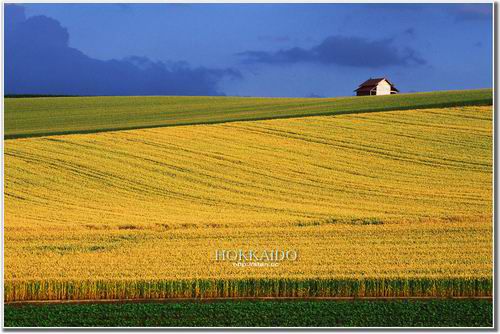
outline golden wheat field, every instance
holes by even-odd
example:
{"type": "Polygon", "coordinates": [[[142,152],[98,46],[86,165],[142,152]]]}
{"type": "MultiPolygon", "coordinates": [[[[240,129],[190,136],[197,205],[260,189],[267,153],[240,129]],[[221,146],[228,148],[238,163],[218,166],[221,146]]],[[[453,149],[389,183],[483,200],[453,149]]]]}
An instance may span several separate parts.
{"type": "Polygon", "coordinates": [[[171,127],[7,140],[4,147],[5,169],[5,300],[216,296],[295,295],[492,295],[492,107],[486,106],[396,111],[171,127]],[[213,259],[216,249],[296,249],[299,258],[273,267],[238,267],[213,259]]]}

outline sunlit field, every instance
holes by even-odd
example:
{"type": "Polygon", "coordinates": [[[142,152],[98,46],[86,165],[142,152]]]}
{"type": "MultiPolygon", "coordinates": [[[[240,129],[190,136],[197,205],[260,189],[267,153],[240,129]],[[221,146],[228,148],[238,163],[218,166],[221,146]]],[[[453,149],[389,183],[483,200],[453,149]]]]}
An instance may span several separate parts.
{"type": "Polygon", "coordinates": [[[434,109],[402,110],[179,126],[13,139],[5,140],[5,300],[149,298],[323,296],[492,296],[492,106],[466,106],[434,109]],[[285,261],[276,267],[236,267],[229,263],[214,260],[216,249],[250,249],[295,249],[299,255],[296,261],[285,261]]]}

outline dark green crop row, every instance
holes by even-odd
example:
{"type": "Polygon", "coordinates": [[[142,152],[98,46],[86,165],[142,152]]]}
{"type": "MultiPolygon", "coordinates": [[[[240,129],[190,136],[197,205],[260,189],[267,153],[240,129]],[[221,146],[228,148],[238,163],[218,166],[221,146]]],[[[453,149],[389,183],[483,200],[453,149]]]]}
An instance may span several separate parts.
{"type": "Polygon", "coordinates": [[[5,327],[180,327],[363,327],[491,327],[493,322],[493,305],[491,300],[481,300],[467,299],[461,300],[445,299],[443,300],[380,300],[368,301],[364,300],[344,301],[247,301],[185,302],[111,303],[20,305],[5,305],[5,327]]]}

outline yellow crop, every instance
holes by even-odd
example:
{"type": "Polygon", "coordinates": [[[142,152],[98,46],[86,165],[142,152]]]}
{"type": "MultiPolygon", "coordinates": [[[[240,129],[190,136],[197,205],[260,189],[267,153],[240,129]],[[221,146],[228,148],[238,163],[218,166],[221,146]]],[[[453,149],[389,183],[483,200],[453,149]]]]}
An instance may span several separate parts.
{"type": "Polygon", "coordinates": [[[219,296],[294,295],[491,295],[492,270],[492,107],[463,107],[458,108],[415,110],[202,125],[6,140],[5,146],[5,300],[219,296]],[[295,249],[299,255],[297,261],[286,261],[275,267],[235,267],[231,263],[214,261],[217,249],[295,249]]]}

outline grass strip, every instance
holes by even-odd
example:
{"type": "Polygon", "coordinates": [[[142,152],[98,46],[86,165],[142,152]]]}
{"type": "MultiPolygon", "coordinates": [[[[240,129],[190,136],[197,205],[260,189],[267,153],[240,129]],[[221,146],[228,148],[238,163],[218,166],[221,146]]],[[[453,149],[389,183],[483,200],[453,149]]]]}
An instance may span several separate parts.
{"type": "Polygon", "coordinates": [[[185,125],[222,123],[229,122],[313,116],[430,108],[440,108],[492,104],[492,89],[487,89],[475,90],[449,91],[381,96],[330,98],[254,98],[232,97],[185,97],[159,96],[141,97],[137,96],[107,97],[47,97],[25,98],[6,98],[4,105],[5,139],[9,139],[78,133],[93,133],[97,132],[185,125]]]}

